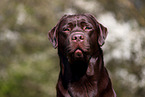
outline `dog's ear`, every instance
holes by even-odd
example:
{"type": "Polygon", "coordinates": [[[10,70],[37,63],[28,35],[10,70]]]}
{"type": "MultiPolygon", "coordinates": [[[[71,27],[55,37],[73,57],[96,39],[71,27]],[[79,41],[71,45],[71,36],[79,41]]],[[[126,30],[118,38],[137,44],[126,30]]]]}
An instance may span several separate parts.
{"type": "Polygon", "coordinates": [[[54,48],[57,48],[58,46],[58,29],[61,22],[66,16],[67,18],[67,15],[64,15],[59,21],[48,33],[48,38],[53,45],[54,48]]]}
{"type": "Polygon", "coordinates": [[[107,28],[102,25],[102,24],[98,22],[94,16],[90,14],[84,14],[91,19],[92,19],[95,24],[96,28],[97,26],[96,30],[99,31],[98,40],[98,44],[101,46],[103,46],[104,42],[105,44],[105,40],[106,38],[108,33],[107,28]]]}
{"type": "Polygon", "coordinates": [[[103,25],[99,23],[99,27],[100,33],[98,34],[100,34],[98,38],[98,42],[100,46],[103,46],[104,42],[105,44],[105,40],[106,38],[108,33],[107,28],[103,26],[103,25]]]}

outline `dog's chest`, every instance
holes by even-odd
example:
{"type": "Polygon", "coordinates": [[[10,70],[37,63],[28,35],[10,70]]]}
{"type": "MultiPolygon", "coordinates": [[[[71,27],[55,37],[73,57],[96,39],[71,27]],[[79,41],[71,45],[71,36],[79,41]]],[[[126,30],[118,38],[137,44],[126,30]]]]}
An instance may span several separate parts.
{"type": "Polygon", "coordinates": [[[82,82],[78,81],[80,82],[76,82],[69,84],[68,90],[69,94],[73,97],[96,97],[97,95],[97,90],[98,92],[97,87],[97,82],[88,80],[84,80],[86,81],[80,81],[82,82]]]}

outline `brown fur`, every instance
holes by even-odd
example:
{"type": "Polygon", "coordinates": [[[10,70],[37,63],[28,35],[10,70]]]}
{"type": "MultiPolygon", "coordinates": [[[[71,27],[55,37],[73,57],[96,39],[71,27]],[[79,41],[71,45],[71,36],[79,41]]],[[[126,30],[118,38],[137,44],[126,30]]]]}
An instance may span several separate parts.
{"type": "Polygon", "coordinates": [[[77,15],[64,15],[53,29],[49,31],[48,35],[49,39],[55,48],[58,48],[58,53],[60,60],[60,68],[61,68],[59,77],[57,85],[57,97],[116,97],[116,95],[112,87],[111,81],[109,77],[108,73],[105,67],[104,68],[103,53],[101,47],[104,43],[107,36],[107,28],[106,28],[95,19],[92,15],[88,14],[81,14],[77,15]]]}

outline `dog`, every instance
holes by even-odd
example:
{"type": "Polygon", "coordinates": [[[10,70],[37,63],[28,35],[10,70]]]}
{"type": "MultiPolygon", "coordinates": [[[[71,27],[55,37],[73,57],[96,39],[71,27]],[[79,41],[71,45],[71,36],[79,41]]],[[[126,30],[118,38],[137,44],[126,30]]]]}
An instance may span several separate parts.
{"type": "Polygon", "coordinates": [[[104,66],[103,56],[103,52],[101,48],[105,42],[108,32],[107,33],[107,28],[105,27],[97,21],[93,15],[89,14],[77,14],[73,15],[64,15],[59,21],[56,25],[56,26],[51,29],[48,33],[48,37],[51,43],[53,44],[54,48],[58,48],[58,53],[60,61],[60,72],[57,85],[56,87],[57,91],[57,97],[116,97],[116,94],[113,88],[112,89],[112,84],[107,71],[105,67],[104,66]]]}

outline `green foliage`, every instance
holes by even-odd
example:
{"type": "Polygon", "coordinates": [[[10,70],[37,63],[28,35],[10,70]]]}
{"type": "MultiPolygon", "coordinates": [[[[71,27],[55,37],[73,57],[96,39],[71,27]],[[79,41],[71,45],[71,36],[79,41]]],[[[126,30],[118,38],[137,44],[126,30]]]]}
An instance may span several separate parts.
{"type": "MultiPolygon", "coordinates": [[[[86,13],[91,11],[85,9],[89,7],[84,8],[75,4],[76,0],[62,0],[64,1],[56,0],[0,0],[0,97],[55,97],[56,91],[55,87],[59,73],[59,60],[57,54],[57,50],[55,50],[49,42],[47,35],[49,30],[55,25],[58,20],[64,13],[70,9],[74,10],[74,12],[79,13],[86,12],[86,13]]],[[[135,59],[138,57],[137,53],[132,50],[131,58],[127,60],[122,59],[112,58],[107,64],[107,68],[109,69],[114,88],[117,93],[118,97],[144,97],[145,88],[141,86],[136,86],[142,81],[144,75],[145,66],[144,68],[145,59],[143,54],[141,62],[137,63],[135,59]],[[135,78],[135,82],[125,77],[128,76],[133,79],[135,78]],[[135,87],[130,85],[130,83],[136,83],[135,87]]],[[[93,2],[101,5],[103,9],[102,11],[104,12],[108,11],[114,13],[116,19],[123,21],[131,22],[128,20],[134,19],[139,25],[138,30],[141,27],[145,26],[145,10],[144,12],[145,6],[145,1],[126,0],[128,1],[114,0],[109,1],[105,0],[92,0],[93,2]]],[[[116,47],[112,43],[105,52],[105,54],[109,54],[116,47]]],[[[144,46],[145,41],[142,39],[141,47],[144,51],[144,46]]],[[[83,0],[83,2],[90,2],[90,0],[83,0]]],[[[96,5],[94,9],[98,10],[96,5]]],[[[116,44],[120,44],[117,41],[116,44]]],[[[96,13],[101,14],[102,12],[96,13]]],[[[142,53],[144,54],[143,50],[142,53]]]]}

